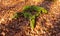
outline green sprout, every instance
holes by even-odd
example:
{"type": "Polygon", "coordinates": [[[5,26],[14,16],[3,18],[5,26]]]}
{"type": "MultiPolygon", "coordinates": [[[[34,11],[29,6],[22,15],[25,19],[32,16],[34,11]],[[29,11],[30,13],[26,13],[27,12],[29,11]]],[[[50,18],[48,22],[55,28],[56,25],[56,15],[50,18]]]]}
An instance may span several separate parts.
{"type": "MultiPolygon", "coordinates": [[[[36,21],[35,21],[36,17],[38,17],[41,13],[47,13],[47,10],[44,8],[42,7],[32,5],[32,6],[25,6],[23,10],[22,13],[25,18],[29,18],[29,21],[30,21],[30,26],[31,28],[34,29],[35,26],[37,25],[35,25],[36,24],[36,21]],[[35,14],[33,15],[32,12],[34,12],[35,14]],[[36,12],[36,13],[35,12],[36,12]]],[[[14,15],[14,18],[18,18],[20,14],[18,15],[18,13],[17,13],[14,15]]],[[[21,13],[21,12],[20,13],[21,13]]]]}

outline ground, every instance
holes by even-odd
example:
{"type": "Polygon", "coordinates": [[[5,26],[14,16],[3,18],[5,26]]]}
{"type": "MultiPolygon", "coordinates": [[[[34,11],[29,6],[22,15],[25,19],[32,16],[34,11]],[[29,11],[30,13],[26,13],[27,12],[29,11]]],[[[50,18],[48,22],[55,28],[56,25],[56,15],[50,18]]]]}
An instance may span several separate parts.
{"type": "Polygon", "coordinates": [[[0,3],[0,36],[60,36],[60,0],[52,1],[50,1],[46,0],[48,1],[44,0],[1,0],[0,3]],[[41,6],[48,10],[48,14],[41,14],[38,18],[37,16],[36,23],[36,28],[35,26],[34,30],[31,30],[30,26],[29,25],[29,21],[25,18],[21,16],[17,19],[12,19],[11,16],[14,15],[15,12],[21,12],[24,6],[26,6],[27,5],[34,5],[41,6]]]}

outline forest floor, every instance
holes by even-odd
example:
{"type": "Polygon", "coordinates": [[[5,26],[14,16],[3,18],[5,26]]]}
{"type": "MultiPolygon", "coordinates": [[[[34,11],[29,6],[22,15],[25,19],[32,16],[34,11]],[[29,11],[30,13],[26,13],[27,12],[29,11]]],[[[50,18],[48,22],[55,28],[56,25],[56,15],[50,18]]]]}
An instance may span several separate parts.
{"type": "Polygon", "coordinates": [[[1,0],[0,3],[0,36],[60,36],[60,0],[53,1],[39,0],[1,0]],[[19,17],[18,19],[12,19],[11,17],[15,12],[19,12],[22,11],[23,7],[27,5],[35,5],[43,7],[48,10],[48,14],[42,14],[38,17],[37,18],[36,22],[36,26],[33,31],[32,29],[31,31],[31,27],[29,25],[29,21],[23,17],[19,17]]]}

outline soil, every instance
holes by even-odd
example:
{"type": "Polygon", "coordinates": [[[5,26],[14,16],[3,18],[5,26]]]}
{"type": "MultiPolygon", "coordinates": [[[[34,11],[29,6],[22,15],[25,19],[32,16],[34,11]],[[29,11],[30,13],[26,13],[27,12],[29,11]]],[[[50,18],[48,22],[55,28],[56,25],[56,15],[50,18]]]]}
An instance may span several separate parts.
{"type": "Polygon", "coordinates": [[[60,0],[53,1],[43,0],[0,0],[0,36],[60,36],[60,0]],[[33,31],[32,29],[31,31],[31,27],[29,25],[29,20],[25,18],[22,16],[18,17],[20,18],[14,19],[10,18],[15,14],[13,13],[20,12],[22,11],[24,6],[28,5],[34,5],[41,6],[48,10],[48,14],[41,14],[38,18],[37,16],[36,22],[36,26],[33,31]]]}

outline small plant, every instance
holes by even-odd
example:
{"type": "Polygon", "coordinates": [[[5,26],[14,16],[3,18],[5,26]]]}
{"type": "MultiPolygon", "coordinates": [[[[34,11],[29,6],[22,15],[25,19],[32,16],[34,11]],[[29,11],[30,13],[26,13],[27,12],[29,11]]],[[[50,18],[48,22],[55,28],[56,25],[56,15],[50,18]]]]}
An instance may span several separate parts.
{"type": "Polygon", "coordinates": [[[30,20],[30,25],[32,29],[35,27],[35,23],[36,22],[35,19],[36,19],[36,17],[38,17],[41,13],[47,13],[47,10],[42,7],[36,6],[33,5],[33,6],[25,6],[23,11],[25,11],[23,12],[24,16],[27,18],[29,17],[29,20],[30,20]],[[34,12],[34,11],[37,12],[33,15],[31,13],[34,12]],[[27,16],[28,14],[29,16],[27,16]],[[24,13],[24,12],[26,12],[24,13]],[[29,12],[31,12],[29,13],[29,12]]]}
{"type": "MultiPolygon", "coordinates": [[[[36,20],[35,22],[36,17],[37,17],[42,13],[47,13],[47,10],[42,7],[31,5],[33,6],[25,6],[22,12],[22,13],[25,18],[29,18],[30,24],[30,26],[33,30],[35,26],[35,24],[36,20]],[[34,15],[31,13],[34,12],[34,15]]],[[[18,18],[19,15],[17,13],[13,16],[16,18],[18,18]]]]}

